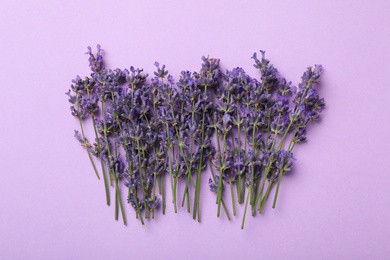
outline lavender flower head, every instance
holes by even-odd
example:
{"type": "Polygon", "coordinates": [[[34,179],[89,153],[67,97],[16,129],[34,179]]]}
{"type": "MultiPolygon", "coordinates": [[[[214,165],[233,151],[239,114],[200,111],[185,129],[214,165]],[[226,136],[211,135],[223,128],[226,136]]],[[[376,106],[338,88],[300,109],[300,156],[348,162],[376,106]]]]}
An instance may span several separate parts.
{"type": "Polygon", "coordinates": [[[92,50],[90,46],[87,47],[89,52],[85,53],[89,55],[89,60],[88,58],[90,68],[93,72],[98,73],[104,68],[103,62],[102,51],[101,47],[98,43],[97,48],[97,52],[96,57],[92,52],[92,50]]]}

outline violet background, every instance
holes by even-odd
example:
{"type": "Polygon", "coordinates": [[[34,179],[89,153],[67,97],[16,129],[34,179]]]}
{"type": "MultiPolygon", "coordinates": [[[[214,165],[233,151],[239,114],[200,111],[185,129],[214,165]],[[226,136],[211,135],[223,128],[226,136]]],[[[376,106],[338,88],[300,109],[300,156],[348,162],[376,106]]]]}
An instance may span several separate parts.
{"type": "Polygon", "coordinates": [[[0,15],[1,126],[0,131],[0,259],[234,259],[238,258],[289,259],[385,259],[390,257],[390,143],[388,139],[390,120],[390,1],[311,1],[307,0],[291,1],[149,1],[2,1],[0,15]],[[224,215],[217,220],[215,201],[207,186],[208,172],[203,173],[201,209],[203,223],[194,222],[183,208],[175,215],[169,202],[166,217],[160,214],[143,228],[134,218],[134,212],[127,208],[128,227],[114,220],[114,207],[105,206],[103,181],[96,181],[86,154],[73,137],[73,130],[78,128],[77,122],[70,114],[65,94],[72,78],[89,74],[86,47],[102,44],[110,68],[141,67],[152,73],[154,60],[164,64],[177,80],[181,69],[199,70],[202,55],[220,58],[223,68],[243,67],[252,76],[258,75],[250,56],[261,49],[267,50],[267,56],[286,78],[297,84],[306,67],[318,63],[324,66],[325,71],[321,80],[320,93],[326,100],[327,106],[320,123],[312,125],[308,131],[308,142],[295,148],[296,159],[293,172],[283,179],[276,211],[268,203],[264,216],[247,217],[245,231],[240,230],[242,206],[237,217],[229,223],[224,215]]]}

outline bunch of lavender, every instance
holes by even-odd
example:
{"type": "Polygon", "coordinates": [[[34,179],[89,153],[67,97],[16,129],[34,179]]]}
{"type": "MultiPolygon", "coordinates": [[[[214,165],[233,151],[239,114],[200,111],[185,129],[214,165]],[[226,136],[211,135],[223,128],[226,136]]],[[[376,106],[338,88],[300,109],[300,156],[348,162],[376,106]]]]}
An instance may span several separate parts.
{"type": "Polygon", "coordinates": [[[186,181],[181,205],[187,204],[187,212],[191,212],[190,191],[194,190],[193,198],[193,218],[200,221],[200,192],[201,172],[207,165],[207,160],[212,159],[213,165],[209,164],[211,175],[209,182],[210,190],[216,194],[217,217],[222,205],[229,219],[231,219],[223,198],[224,186],[229,185],[233,214],[236,215],[236,197],[239,204],[245,203],[242,227],[244,226],[247,209],[251,206],[252,216],[257,210],[261,213],[272,189],[276,185],[273,208],[276,204],[282,177],[291,169],[294,159],[292,151],[296,144],[306,140],[306,127],[310,121],[317,121],[325,104],[318,94],[315,87],[322,71],[320,64],[308,68],[297,88],[283,78],[261,51],[262,56],[259,60],[256,53],[252,56],[261,75],[260,81],[248,76],[242,68],[237,68],[222,74],[219,67],[220,60],[202,57],[203,63],[199,72],[182,71],[177,84],[165,68],[156,62],[156,71],[150,81],[142,69],[106,69],[103,62],[102,51],[98,44],[96,57],[88,46],[89,64],[92,72],[90,76],[82,79],[77,75],[68,93],[72,115],[78,119],[81,131],[81,136],[77,130],[75,136],[86,150],[96,176],[100,179],[92,154],[100,161],[106,194],[106,204],[110,205],[109,185],[115,185],[115,219],[118,220],[120,209],[125,226],[126,220],[119,185],[123,178],[128,189],[128,201],[135,210],[137,218],[144,224],[143,213],[145,218],[154,217],[155,210],[161,203],[156,193],[157,187],[162,198],[162,211],[164,215],[166,206],[164,175],[169,173],[174,209],[177,213],[177,189],[180,178],[186,181]],[[89,117],[92,121],[95,141],[91,144],[84,133],[83,121],[89,117]],[[211,140],[215,132],[217,150],[213,146],[211,140]],[[219,175],[214,174],[214,168],[218,171],[219,175]]]}
{"type": "Polygon", "coordinates": [[[257,199],[259,212],[261,213],[264,207],[265,202],[273,185],[277,184],[272,207],[275,208],[282,176],[291,170],[294,159],[292,151],[296,144],[306,141],[306,128],[310,121],[318,121],[321,113],[325,105],[324,99],[320,98],[315,87],[319,80],[321,74],[323,70],[321,65],[316,65],[313,67],[309,67],[303,75],[302,80],[298,87],[293,89],[290,87],[291,83],[286,83],[285,79],[281,79],[277,89],[275,106],[278,115],[275,123],[271,124],[271,129],[275,137],[280,135],[279,143],[276,147],[272,147],[273,156],[271,161],[265,170],[265,175],[260,192],[257,199]],[[267,177],[268,181],[268,187],[264,197],[262,193],[264,186],[264,182],[267,177]],[[287,137],[291,139],[285,151],[285,142],[287,137]],[[291,92],[295,95],[290,103],[288,97],[291,92]]]}
{"type": "Polygon", "coordinates": [[[197,120],[192,113],[194,110],[198,112],[198,122],[197,133],[192,140],[194,142],[196,154],[199,158],[199,162],[196,166],[196,182],[194,203],[193,212],[193,218],[197,217],[198,221],[200,221],[200,184],[201,180],[200,177],[201,171],[207,166],[207,160],[211,157],[214,152],[214,150],[211,144],[211,137],[214,131],[206,126],[211,123],[211,113],[213,108],[213,104],[211,94],[213,89],[219,85],[220,74],[219,59],[217,59],[202,57],[203,62],[199,73],[194,73],[193,75],[197,83],[192,86],[197,85],[198,89],[188,90],[186,99],[187,106],[191,104],[191,115],[191,126],[193,126],[197,120]]]}
{"type": "Polygon", "coordinates": [[[159,199],[155,196],[156,178],[159,173],[164,172],[164,150],[158,145],[161,141],[157,138],[159,126],[159,121],[155,112],[158,105],[153,90],[155,86],[146,84],[147,75],[142,74],[142,70],[136,70],[132,67],[128,70],[117,69],[113,70],[104,69],[102,51],[99,46],[96,58],[89,47],[89,61],[92,72],[91,76],[82,81],[78,76],[71,87],[75,95],[68,94],[70,98],[72,114],[79,119],[83,137],[76,135],[86,149],[97,175],[96,168],[90,154],[95,155],[101,162],[106,192],[107,205],[111,204],[108,186],[108,178],[111,186],[115,183],[115,219],[118,220],[119,208],[121,212],[124,224],[126,225],[125,213],[120,193],[119,183],[122,178],[128,179],[125,185],[129,188],[128,202],[135,207],[137,219],[139,215],[143,225],[141,210],[145,208],[145,216],[149,217],[149,211],[154,217],[154,209],[159,205],[159,199]],[[95,142],[92,146],[86,138],[82,125],[82,121],[87,115],[91,117],[95,134],[95,142]],[[142,198],[138,198],[138,190],[142,190],[142,198]],[[151,106],[155,107],[154,111],[148,111],[151,106]],[[120,156],[122,151],[126,156],[120,156]]]}
{"type": "Polygon", "coordinates": [[[257,87],[257,81],[251,78],[240,68],[236,68],[231,71],[226,72],[223,83],[216,89],[216,109],[213,116],[213,124],[209,126],[216,130],[216,140],[218,149],[213,161],[216,169],[220,174],[214,177],[214,181],[210,179],[209,184],[212,190],[216,187],[217,198],[216,202],[218,206],[217,216],[219,217],[221,205],[224,205],[222,195],[224,189],[223,182],[225,182],[229,185],[232,201],[233,215],[236,215],[235,198],[233,185],[236,185],[238,203],[242,203],[245,192],[245,181],[246,175],[249,169],[249,162],[247,152],[247,142],[246,138],[242,144],[242,132],[244,132],[246,137],[250,130],[248,122],[249,104],[251,104],[251,95],[257,87]]]}
{"type": "Polygon", "coordinates": [[[165,215],[165,195],[163,181],[167,165],[166,160],[166,141],[165,134],[159,114],[162,106],[160,83],[157,77],[153,78],[151,84],[146,83],[147,75],[142,74],[142,70],[130,68],[130,73],[127,75],[126,80],[128,85],[127,100],[122,114],[126,123],[123,133],[122,139],[129,140],[125,143],[129,171],[127,185],[129,188],[129,195],[128,200],[135,209],[143,222],[139,209],[145,209],[145,217],[148,218],[151,211],[152,219],[156,209],[160,202],[156,194],[156,188],[158,185],[160,193],[163,197],[163,212],[165,215]],[[138,193],[140,189],[143,198],[138,198],[138,193]]]}
{"type": "MultiPolygon", "coordinates": [[[[190,192],[191,183],[194,189],[193,218],[200,220],[200,175],[213,151],[211,144],[211,138],[213,131],[206,127],[209,123],[212,104],[209,93],[218,83],[219,77],[219,60],[210,59],[203,57],[202,67],[199,73],[186,71],[182,71],[179,80],[175,85],[179,88],[173,88],[174,83],[172,77],[168,77],[169,87],[162,87],[165,107],[162,108],[162,121],[164,122],[166,131],[168,152],[168,169],[172,190],[173,201],[175,212],[177,212],[177,189],[178,181],[181,177],[185,179],[185,186],[182,201],[182,208],[187,202],[187,211],[191,213],[190,196],[190,192]]],[[[159,76],[162,85],[163,77],[159,76]]]]}
{"type": "Polygon", "coordinates": [[[291,82],[288,82],[278,74],[278,73],[264,56],[264,52],[262,52],[262,58],[260,61],[254,53],[255,67],[260,70],[262,82],[262,87],[269,97],[267,102],[265,117],[267,119],[266,148],[262,152],[263,178],[261,182],[260,190],[255,197],[252,209],[253,215],[257,204],[259,212],[262,213],[265,203],[274,184],[277,182],[277,186],[274,197],[273,204],[273,208],[275,208],[282,176],[291,170],[294,159],[292,151],[296,143],[299,143],[305,140],[306,127],[310,121],[315,121],[319,119],[319,115],[322,111],[325,105],[324,100],[320,98],[315,89],[315,83],[317,83],[322,72],[322,65],[315,65],[314,68],[309,67],[302,77],[302,81],[297,88],[291,86],[291,82]],[[285,141],[288,136],[290,139],[289,145],[285,149],[285,141]],[[268,180],[268,186],[264,196],[263,194],[266,180],[268,180]],[[296,95],[291,97],[292,93],[296,95]]]}
{"type": "Polygon", "coordinates": [[[244,203],[245,191],[247,187],[244,213],[242,221],[242,229],[244,226],[246,214],[249,204],[252,209],[252,215],[255,215],[256,207],[261,214],[265,203],[273,186],[277,183],[273,206],[275,207],[282,176],[291,169],[294,158],[292,152],[295,144],[305,140],[306,128],[309,121],[317,121],[324,106],[324,100],[319,98],[314,86],[318,81],[322,69],[320,65],[308,69],[302,78],[302,82],[297,89],[293,88],[290,83],[281,77],[278,71],[265,57],[265,52],[261,51],[262,58],[258,59],[256,53],[252,57],[255,61],[255,67],[260,70],[261,77],[259,81],[248,76],[242,68],[236,68],[225,73],[223,82],[217,92],[216,109],[214,116],[214,123],[210,126],[217,130],[216,134],[218,150],[214,158],[214,166],[220,175],[215,177],[215,181],[210,180],[209,184],[212,191],[217,193],[217,201],[218,207],[217,216],[220,216],[220,211],[225,183],[229,186],[232,200],[233,215],[236,214],[234,185],[236,185],[237,203],[244,203]],[[287,150],[283,149],[287,137],[291,137],[287,150]],[[268,187],[264,194],[266,180],[268,180],[268,187]],[[295,97],[290,96],[295,93],[295,97]]]}

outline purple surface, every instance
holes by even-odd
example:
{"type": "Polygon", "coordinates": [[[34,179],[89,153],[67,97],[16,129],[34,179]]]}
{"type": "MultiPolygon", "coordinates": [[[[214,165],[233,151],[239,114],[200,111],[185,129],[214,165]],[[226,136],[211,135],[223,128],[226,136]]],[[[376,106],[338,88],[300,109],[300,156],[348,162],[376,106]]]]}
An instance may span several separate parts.
{"type": "Polygon", "coordinates": [[[390,1],[144,1],[98,2],[58,1],[3,1],[0,13],[0,65],[1,85],[0,170],[0,259],[210,259],[246,257],[250,259],[261,257],[265,259],[384,259],[390,256],[390,191],[389,187],[390,145],[388,138],[390,127],[390,50],[390,1]],[[114,220],[114,207],[105,206],[103,182],[96,179],[84,151],[72,137],[78,123],[70,115],[65,94],[71,79],[78,74],[82,76],[88,74],[86,45],[103,45],[108,66],[124,68],[133,65],[151,72],[155,60],[164,63],[176,79],[181,69],[199,70],[202,54],[220,58],[223,69],[242,66],[253,77],[257,73],[250,58],[255,51],[266,50],[267,56],[285,77],[297,84],[306,67],[318,63],[323,64],[325,71],[321,80],[320,94],[326,99],[327,105],[322,121],[308,129],[308,143],[296,147],[294,171],[283,179],[277,208],[272,210],[269,201],[263,216],[248,217],[245,231],[240,230],[242,206],[237,217],[229,223],[224,215],[217,220],[213,195],[207,191],[208,172],[203,175],[201,210],[203,223],[199,224],[182,208],[177,215],[169,202],[166,217],[160,214],[143,228],[134,218],[134,211],[127,209],[128,227],[114,220]]]}

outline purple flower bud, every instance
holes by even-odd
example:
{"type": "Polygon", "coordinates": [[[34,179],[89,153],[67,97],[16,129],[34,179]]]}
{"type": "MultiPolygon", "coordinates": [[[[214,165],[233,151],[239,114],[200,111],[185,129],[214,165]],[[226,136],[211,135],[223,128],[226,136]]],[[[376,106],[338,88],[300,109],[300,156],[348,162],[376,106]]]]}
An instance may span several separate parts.
{"type": "Polygon", "coordinates": [[[98,43],[97,48],[97,53],[95,58],[95,56],[92,52],[92,50],[90,46],[87,47],[89,52],[85,53],[89,55],[89,65],[92,71],[96,73],[98,73],[104,68],[103,63],[102,50],[100,45],[98,43]]]}

